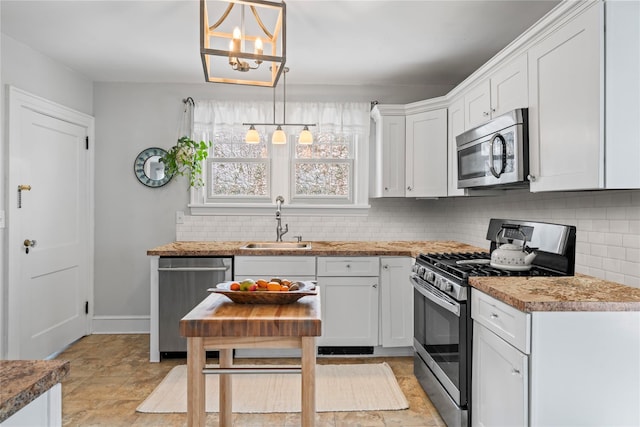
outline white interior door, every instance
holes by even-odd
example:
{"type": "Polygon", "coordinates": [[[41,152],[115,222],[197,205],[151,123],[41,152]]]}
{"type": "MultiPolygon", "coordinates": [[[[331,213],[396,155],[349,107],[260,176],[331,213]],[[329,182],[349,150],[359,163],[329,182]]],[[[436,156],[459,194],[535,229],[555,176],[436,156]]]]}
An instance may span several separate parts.
{"type": "Polygon", "coordinates": [[[12,88],[10,98],[10,171],[9,266],[9,358],[43,359],[89,332],[88,316],[84,309],[90,298],[92,270],[92,205],[89,190],[92,183],[90,177],[91,157],[85,140],[93,130],[93,119],[12,88]],[[18,192],[18,186],[30,186],[30,190],[18,192]]]}

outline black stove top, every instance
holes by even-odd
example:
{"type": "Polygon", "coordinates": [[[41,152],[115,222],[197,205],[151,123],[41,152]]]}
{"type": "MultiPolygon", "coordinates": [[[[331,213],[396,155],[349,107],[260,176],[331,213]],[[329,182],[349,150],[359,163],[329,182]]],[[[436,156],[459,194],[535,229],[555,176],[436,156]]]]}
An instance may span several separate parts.
{"type": "Polygon", "coordinates": [[[490,252],[466,252],[464,253],[436,253],[420,254],[416,260],[416,263],[423,266],[429,266],[436,271],[444,272],[448,273],[456,279],[464,283],[471,276],[560,276],[565,274],[561,272],[539,266],[532,266],[530,270],[520,271],[513,271],[496,268],[489,265],[490,257],[490,252]]]}

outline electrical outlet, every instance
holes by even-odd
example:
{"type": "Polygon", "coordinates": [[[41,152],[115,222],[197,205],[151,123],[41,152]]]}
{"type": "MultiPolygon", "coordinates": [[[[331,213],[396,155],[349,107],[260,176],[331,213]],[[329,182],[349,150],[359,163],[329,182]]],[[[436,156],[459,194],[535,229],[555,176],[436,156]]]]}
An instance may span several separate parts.
{"type": "Polygon", "coordinates": [[[182,211],[176,211],[176,224],[183,224],[184,222],[184,212],[182,211]]]}

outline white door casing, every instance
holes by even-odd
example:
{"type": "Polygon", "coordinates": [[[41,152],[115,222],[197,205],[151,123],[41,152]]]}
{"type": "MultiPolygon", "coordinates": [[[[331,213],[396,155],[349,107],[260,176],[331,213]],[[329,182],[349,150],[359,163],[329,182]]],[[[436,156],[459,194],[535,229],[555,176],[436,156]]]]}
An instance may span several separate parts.
{"type": "Polygon", "coordinates": [[[93,141],[94,118],[12,87],[9,90],[9,130],[8,249],[8,339],[7,358],[40,359],[59,351],[78,338],[90,332],[90,316],[85,313],[85,302],[92,302],[93,276],[93,147],[86,140],[93,141]],[[32,190],[22,191],[20,208],[18,204],[18,185],[30,185],[32,190]],[[35,240],[36,244],[26,252],[24,240],[35,240]]]}

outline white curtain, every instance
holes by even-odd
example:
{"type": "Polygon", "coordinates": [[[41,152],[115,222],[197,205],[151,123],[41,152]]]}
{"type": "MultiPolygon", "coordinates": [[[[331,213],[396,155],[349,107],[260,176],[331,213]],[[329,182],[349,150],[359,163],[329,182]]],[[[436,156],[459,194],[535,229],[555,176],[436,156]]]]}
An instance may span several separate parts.
{"type": "MultiPolygon", "coordinates": [[[[283,103],[276,103],[275,118],[273,103],[269,102],[249,102],[206,100],[196,101],[194,112],[194,139],[198,140],[213,141],[215,134],[228,132],[243,138],[248,128],[244,123],[283,123],[283,103]]],[[[365,102],[288,102],[286,106],[286,123],[295,123],[316,124],[315,129],[310,127],[311,133],[322,132],[340,132],[357,133],[362,141],[368,141],[369,137],[370,109],[370,104],[365,102]]],[[[269,136],[275,130],[275,126],[256,126],[259,132],[269,136]]],[[[301,131],[303,127],[286,127],[285,132],[297,133],[301,131]]]]}

